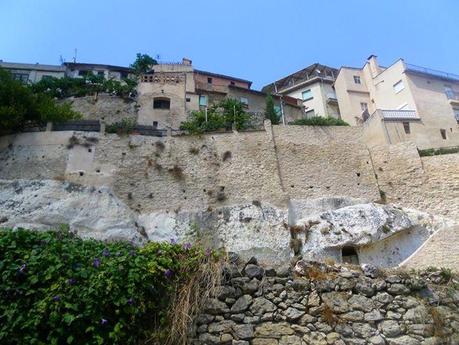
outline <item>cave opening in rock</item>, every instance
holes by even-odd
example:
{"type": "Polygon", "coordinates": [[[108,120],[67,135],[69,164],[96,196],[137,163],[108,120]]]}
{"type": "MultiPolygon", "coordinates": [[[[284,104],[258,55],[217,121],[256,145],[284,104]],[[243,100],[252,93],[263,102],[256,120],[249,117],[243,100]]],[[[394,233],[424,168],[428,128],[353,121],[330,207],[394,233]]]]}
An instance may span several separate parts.
{"type": "Polygon", "coordinates": [[[359,264],[359,260],[357,252],[355,247],[350,246],[346,246],[342,248],[342,262],[345,263],[358,265],[359,264]]]}

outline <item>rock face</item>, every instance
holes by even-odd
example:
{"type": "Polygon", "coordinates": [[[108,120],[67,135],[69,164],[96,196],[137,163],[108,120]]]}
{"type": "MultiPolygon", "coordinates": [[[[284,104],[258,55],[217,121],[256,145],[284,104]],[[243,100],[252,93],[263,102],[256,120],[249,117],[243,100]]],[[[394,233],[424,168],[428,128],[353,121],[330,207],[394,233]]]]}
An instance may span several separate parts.
{"type": "MultiPolygon", "coordinates": [[[[225,247],[228,251],[237,252],[244,260],[256,254],[262,263],[285,263],[290,259],[289,234],[286,226],[287,218],[286,211],[267,204],[259,205],[248,204],[242,205],[226,206],[210,211],[189,211],[142,213],[134,212],[107,187],[90,187],[68,182],[49,180],[0,180],[0,227],[24,227],[34,229],[56,229],[62,224],[68,224],[71,230],[77,232],[80,236],[106,240],[128,240],[140,244],[147,240],[158,241],[193,241],[198,237],[207,241],[207,245],[217,248],[225,247]]],[[[261,272],[253,272],[259,276],[261,272]]]]}
{"type": "Polygon", "coordinates": [[[358,256],[360,263],[366,263],[384,267],[389,267],[398,265],[413,253],[421,246],[423,242],[439,228],[447,226],[454,222],[430,216],[426,213],[403,209],[389,205],[383,205],[371,203],[352,205],[324,212],[298,220],[296,226],[303,229],[304,243],[302,250],[303,257],[313,260],[322,260],[326,258],[332,258],[340,263],[343,247],[353,248],[358,256]]]}
{"type": "Polygon", "coordinates": [[[89,237],[104,240],[118,240],[122,239],[142,243],[146,238],[141,234],[141,230],[136,223],[136,216],[129,208],[114,195],[109,188],[102,187],[98,188],[81,186],[73,183],[48,180],[38,181],[22,180],[10,181],[0,180],[0,214],[3,221],[0,226],[5,227],[21,227],[35,229],[56,229],[62,224],[68,224],[71,230],[76,232],[82,237],[89,237]]]}
{"type": "Polygon", "coordinates": [[[324,264],[300,261],[297,266],[302,268],[302,275],[279,276],[276,271],[266,270],[274,274],[257,278],[247,276],[243,266],[224,270],[226,279],[223,283],[224,296],[230,291],[237,294],[238,286],[251,279],[261,279],[257,290],[236,300],[228,298],[223,302],[212,300],[196,319],[190,336],[192,345],[206,344],[283,345],[306,345],[311,344],[336,345],[441,344],[459,344],[459,293],[456,288],[452,288],[447,292],[448,277],[438,278],[441,271],[428,271],[413,273],[402,272],[398,274],[386,275],[381,272],[371,272],[371,276],[357,269],[352,270],[338,265],[329,266],[324,264]]]}
{"type": "MultiPolygon", "coordinates": [[[[340,263],[342,259],[342,247],[354,247],[360,263],[391,267],[396,266],[418,249],[429,235],[439,228],[445,228],[455,223],[420,212],[371,203],[361,204],[359,200],[342,198],[328,198],[301,202],[297,200],[287,210],[264,202],[223,206],[213,209],[191,211],[178,209],[149,212],[134,210],[108,187],[91,187],[65,181],[47,180],[0,180],[0,227],[24,227],[36,229],[56,228],[62,224],[69,224],[70,228],[81,236],[107,240],[125,239],[140,244],[148,240],[193,242],[197,237],[206,245],[216,248],[224,248],[228,251],[237,253],[244,261],[255,255],[262,264],[279,267],[289,262],[292,255],[292,235],[287,226],[288,218],[302,214],[301,206],[312,216],[298,220],[296,228],[302,229],[295,238],[304,258],[320,260],[330,257],[340,263]]],[[[263,269],[247,265],[246,272],[249,277],[259,279],[264,273],[263,269]]],[[[250,293],[259,287],[255,280],[246,285],[244,292],[250,293]]]]}

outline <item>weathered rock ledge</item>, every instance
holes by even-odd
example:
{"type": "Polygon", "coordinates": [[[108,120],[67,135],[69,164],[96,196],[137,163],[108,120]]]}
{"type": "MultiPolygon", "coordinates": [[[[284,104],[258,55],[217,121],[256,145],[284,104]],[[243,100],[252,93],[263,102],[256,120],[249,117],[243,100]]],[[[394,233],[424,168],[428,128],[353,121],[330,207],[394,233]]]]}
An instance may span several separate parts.
{"type": "Polygon", "coordinates": [[[459,281],[444,270],[432,270],[423,272],[381,271],[369,265],[363,266],[363,270],[356,266],[341,266],[299,261],[293,271],[287,267],[275,270],[258,266],[255,259],[244,265],[229,264],[224,270],[224,279],[217,296],[209,301],[203,313],[196,318],[191,337],[194,344],[271,345],[304,345],[308,344],[331,345],[362,345],[366,344],[383,345],[459,344],[459,281]]]}

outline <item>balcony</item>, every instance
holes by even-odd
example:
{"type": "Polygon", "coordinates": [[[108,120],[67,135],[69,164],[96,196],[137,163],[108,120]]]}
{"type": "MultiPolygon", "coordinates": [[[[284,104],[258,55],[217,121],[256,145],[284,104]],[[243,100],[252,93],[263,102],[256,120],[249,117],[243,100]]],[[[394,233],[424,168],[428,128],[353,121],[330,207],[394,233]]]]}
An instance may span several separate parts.
{"type": "Polygon", "coordinates": [[[459,92],[456,92],[454,91],[449,90],[445,92],[447,97],[450,102],[455,103],[459,103],[459,92]]]}
{"type": "Polygon", "coordinates": [[[335,93],[327,93],[326,96],[327,102],[330,103],[335,103],[337,104],[338,102],[337,97],[335,93]]]}
{"type": "Polygon", "coordinates": [[[379,110],[381,113],[383,119],[386,120],[420,120],[420,118],[417,114],[415,110],[379,110]]]}

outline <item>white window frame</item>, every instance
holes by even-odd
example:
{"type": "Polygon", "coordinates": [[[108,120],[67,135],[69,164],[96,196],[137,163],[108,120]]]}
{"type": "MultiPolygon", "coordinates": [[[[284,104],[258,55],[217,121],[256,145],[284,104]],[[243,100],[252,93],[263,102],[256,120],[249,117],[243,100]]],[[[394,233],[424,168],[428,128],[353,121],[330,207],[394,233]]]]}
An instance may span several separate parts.
{"type": "Polygon", "coordinates": [[[315,113],[314,109],[308,109],[310,110],[305,110],[305,118],[307,119],[311,117],[315,117],[316,116],[315,113]],[[308,116],[308,114],[311,114],[312,112],[312,116],[308,116]]]}
{"type": "Polygon", "coordinates": [[[249,105],[249,101],[247,97],[240,97],[239,102],[240,100],[240,102],[244,107],[248,107],[249,105]]]}
{"type": "Polygon", "coordinates": [[[458,123],[459,125],[459,108],[453,108],[454,115],[456,120],[458,123]]]}
{"type": "Polygon", "coordinates": [[[306,89],[308,90],[303,90],[302,93],[302,99],[303,101],[307,101],[313,99],[312,90],[310,89],[306,89]],[[309,92],[310,97],[309,98],[305,98],[304,94],[309,92]]]}
{"type": "Polygon", "coordinates": [[[199,106],[206,107],[208,106],[208,99],[207,95],[199,95],[199,106]],[[204,102],[201,102],[201,100],[204,100],[204,102]]]}
{"type": "Polygon", "coordinates": [[[400,93],[405,88],[403,80],[400,80],[394,84],[393,87],[394,90],[396,94],[400,93]]]}

